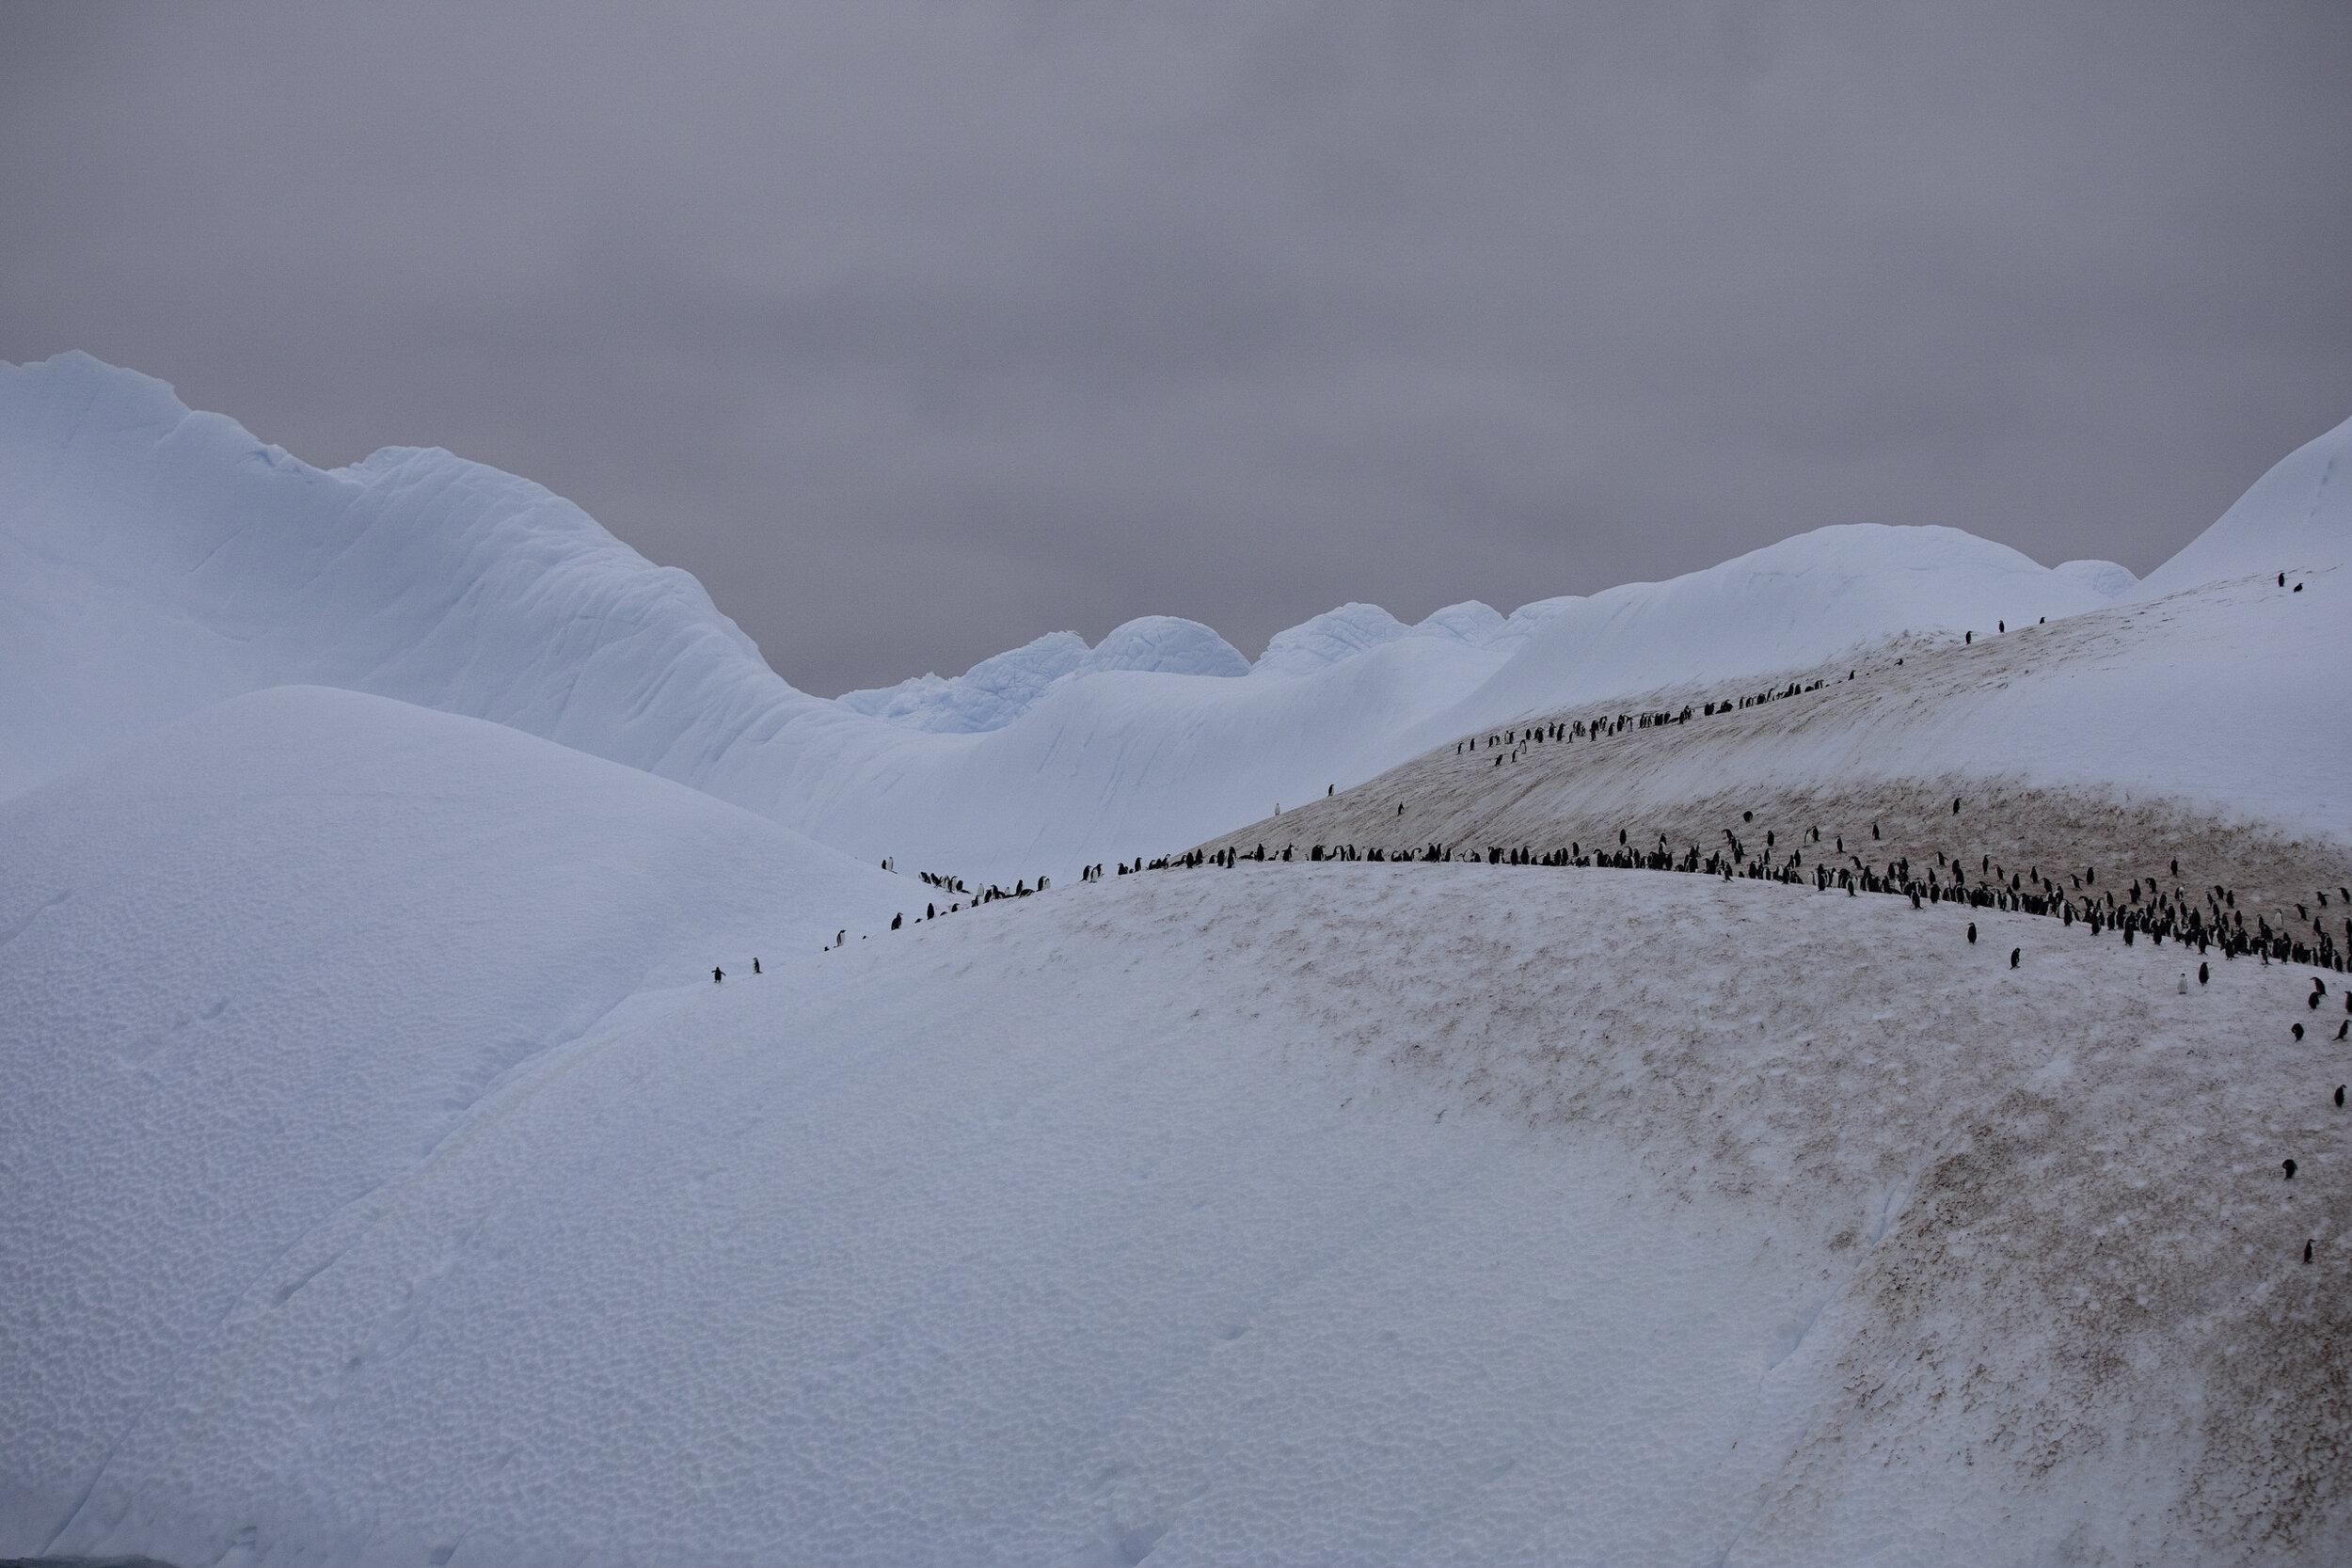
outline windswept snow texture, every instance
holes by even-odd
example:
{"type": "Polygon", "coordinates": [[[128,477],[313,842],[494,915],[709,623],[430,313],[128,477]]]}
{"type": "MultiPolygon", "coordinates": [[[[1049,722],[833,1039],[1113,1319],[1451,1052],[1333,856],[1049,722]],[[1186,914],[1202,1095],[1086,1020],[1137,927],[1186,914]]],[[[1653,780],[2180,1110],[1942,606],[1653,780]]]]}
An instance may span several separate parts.
{"type": "MultiPolygon", "coordinates": [[[[12,1049],[1,1060],[0,1552],[492,1568],[525,1562],[1775,1564],[2344,1560],[2348,1174],[2326,1066],[2284,1040],[2307,976],[2243,962],[2179,995],[2179,955],[2018,916],[1689,877],[1470,866],[1269,866],[1129,877],[984,908],[598,1012],[647,961],[605,920],[679,915],[688,886],[749,901],[776,867],[748,857],[735,884],[689,834],[677,859],[580,873],[535,813],[353,748],[370,800],[266,767],[248,789],[223,769],[284,739],[250,707],[0,811],[11,940],[0,952],[12,1049]]],[[[435,756],[458,721],[402,717],[435,756]]]]}

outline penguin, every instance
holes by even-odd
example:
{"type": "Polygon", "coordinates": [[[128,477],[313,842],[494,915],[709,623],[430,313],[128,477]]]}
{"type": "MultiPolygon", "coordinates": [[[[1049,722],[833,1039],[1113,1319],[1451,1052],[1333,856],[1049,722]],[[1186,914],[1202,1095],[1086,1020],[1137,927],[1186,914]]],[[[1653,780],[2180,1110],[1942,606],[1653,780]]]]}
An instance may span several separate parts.
{"type": "Polygon", "coordinates": [[[2278,576],[2278,585],[2281,587],[2285,587],[2285,574],[2281,571],[2278,576]]]}
{"type": "Polygon", "coordinates": [[[1962,800],[1957,797],[1953,802],[1952,811],[1953,815],[1959,815],[1961,810],[1962,800]]]}
{"type": "Polygon", "coordinates": [[[2200,986],[2209,983],[2210,975],[2209,963],[2201,962],[2198,973],[2200,986]]]}
{"type": "Polygon", "coordinates": [[[714,984],[723,983],[723,969],[714,966],[713,973],[714,984]]]}
{"type": "Polygon", "coordinates": [[[2303,1261],[2307,1264],[2313,1262],[2313,1242],[2308,1239],[2304,1251],[2303,1261]]]}
{"type": "Polygon", "coordinates": [[[2344,1041],[2352,1037],[2352,1019],[2347,1019],[2344,1023],[2340,1025],[2339,1032],[2335,1039],[2339,1041],[2344,1041]]]}
{"type": "Polygon", "coordinates": [[[755,957],[754,960],[754,972],[756,976],[763,973],[761,967],[760,960],[755,957]]]}
{"type": "Polygon", "coordinates": [[[1978,940],[1978,932],[1975,923],[1970,923],[1967,928],[1966,939],[1973,945],[1978,940]]]}
{"type": "Polygon", "coordinates": [[[2179,977],[2177,990],[2179,994],[2187,994],[2188,989],[2186,973],[2183,971],[2179,977]]]}
{"type": "Polygon", "coordinates": [[[1753,822],[1753,811],[1743,811],[1742,816],[1743,822],[1753,822]]]}
{"type": "Polygon", "coordinates": [[[2304,1026],[2299,1022],[2293,1025],[2292,1033],[2295,1039],[2299,1042],[2304,1038],[2304,1026]]]}
{"type": "Polygon", "coordinates": [[[835,942],[836,947],[846,942],[846,929],[837,932],[835,942]]]}
{"type": "Polygon", "coordinates": [[[935,906],[927,904],[925,920],[932,919],[936,917],[936,912],[935,906]]]}
{"type": "Polygon", "coordinates": [[[2334,1099],[2335,1104],[2340,1108],[2345,1105],[2346,1098],[2346,1085],[2340,1085],[2335,1092],[2334,1099]]]}
{"type": "Polygon", "coordinates": [[[894,917],[889,928],[895,931],[902,927],[902,914],[894,913],[894,917]]]}
{"type": "Polygon", "coordinates": [[[2010,959],[2010,967],[2014,970],[2020,967],[2022,948],[2013,948],[2010,959]]]}
{"type": "Polygon", "coordinates": [[[2297,1169],[2297,1164],[2292,1157],[2282,1161],[2282,1168],[2284,1172],[2284,1179],[2290,1180],[2294,1179],[2297,1169]]]}

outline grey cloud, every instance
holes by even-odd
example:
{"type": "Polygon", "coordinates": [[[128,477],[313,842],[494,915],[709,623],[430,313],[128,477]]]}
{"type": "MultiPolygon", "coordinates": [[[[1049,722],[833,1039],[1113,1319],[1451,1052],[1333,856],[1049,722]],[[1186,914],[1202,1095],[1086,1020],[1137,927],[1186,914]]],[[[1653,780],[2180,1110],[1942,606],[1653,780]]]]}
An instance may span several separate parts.
{"type": "Polygon", "coordinates": [[[0,356],[79,347],[156,372],[314,461],[347,461],[382,443],[435,442],[549,483],[655,559],[693,569],[791,680],[827,691],[962,667],[1043,632],[1166,612],[1208,622],[1253,654],[1275,630],[1353,597],[1412,618],[1461,597],[1517,602],[1691,569],[1813,525],[1855,520],[1952,523],[2053,560],[2095,554],[2151,568],[2290,447],[2352,413],[2350,12],[2336,5],[1840,4],[976,6],[867,0],[780,8],[0,8],[0,356]]]}

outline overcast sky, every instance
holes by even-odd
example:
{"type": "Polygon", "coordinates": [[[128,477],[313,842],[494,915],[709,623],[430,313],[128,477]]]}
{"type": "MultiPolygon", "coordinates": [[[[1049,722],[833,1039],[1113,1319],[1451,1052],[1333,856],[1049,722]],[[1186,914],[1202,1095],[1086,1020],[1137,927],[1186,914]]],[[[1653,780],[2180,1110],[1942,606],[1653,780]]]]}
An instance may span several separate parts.
{"type": "Polygon", "coordinates": [[[2056,561],[2106,556],[2144,573],[2202,528],[2274,460],[2352,412],[2352,4],[2318,3],[1551,4],[792,3],[740,8],[0,4],[0,358],[81,348],[156,374],[314,463],[342,464],[385,444],[437,444],[548,483],[655,561],[693,570],[790,681],[823,694],[965,665],[1039,634],[1162,611],[1208,621],[1252,656],[1273,631],[1351,598],[1411,619],[1468,596],[1498,606],[1697,568],[1798,531],[1845,521],[1952,524],[2056,561]]]}

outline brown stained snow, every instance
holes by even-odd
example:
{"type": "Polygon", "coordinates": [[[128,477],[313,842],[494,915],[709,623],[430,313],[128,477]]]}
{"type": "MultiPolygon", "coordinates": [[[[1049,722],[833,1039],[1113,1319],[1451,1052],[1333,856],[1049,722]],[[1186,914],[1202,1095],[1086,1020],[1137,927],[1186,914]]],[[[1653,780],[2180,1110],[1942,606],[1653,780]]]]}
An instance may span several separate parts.
{"type": "MultiPolygon", "coordinates": [[[[2079,897],[2071,879],[2095,868],[2095,890],[2123,896],[2135,878],[2183,890],[2194,905],[2214,883],[2236,891],[2250,929],[2258,914],[2284,926],[2294,904],[2330,889],[2326,917],[2341,948],[2344,915],[2333,890],[2352,883],[2352,845],[2232,817],[2199,804],[2089,787],[2039,787],[1991,771],[1907,776],[1886,752],[1904,734],[1967,706],[2021,673],[2136,657],[2142,633],[2164,626],[2167,602],[2092,612],[1963,645],[1910,640],[1817,669],[1644,693],[1539,715],[1478,733],[1479,749],[1458,754],[1452,740],[1364,784],[1209,841],[1204,850],[1349,844],[1391,852],[1442,843],[1459,855],[1495,846],[1614,850],[1621,830],[1630,849],[1720,850],[1729,829],[1754,855],[1772,832],[1775,864],[1797,849],[1809,866],[1852,867],[1855,857],[1879,872],[1902,856],[1919,872],[1957,856],[1974,884],[1986,855],[2008,874],[2038,871],[2079,897]],[[1487,747],[1486,736],[1617,713],[1678,711],[1698,708],[1689,721],[1589,738],[1487,747]],[[1820,689],[1707,716],[1704,705],[1819,680],[1820,689]]],[[[2308,916],[2292,922],[2308,938],[2308,916]]]]}
{"type": "Polygon", "coordinates": [[[2176,990],[2195,955],[2022,915],[1641,871],[1454,865],[1244,866],[1154,873],[1083,892],[1065,907],[1090,937],[1183,937],[1198,958],[1199,1029],[1286,1016],[1297,1055],[1381,1064],[1398,1094],[1470,1137],[1482,1124],[1621,1148],[1630,1201],[1723,1213],[1728,1245],[1793,1247],[1818,1264],[1826,1301],[1786,1376],[1812,1379],[1781,1436],[1787,1455],[1733,1560],[1798,1560],[1857,1495],[1883,1498],[1888,1467],[1979,1510],[2074,1526],[2081,1560],[2346,1560],[2352,1543],[2344,1459],[2352,1430],[2352,1119],[2329,1101],[2352,1052],[2287,1038],[2310,979],[2303,968],[2215,959],[2213,985],[2176,990]]]}

